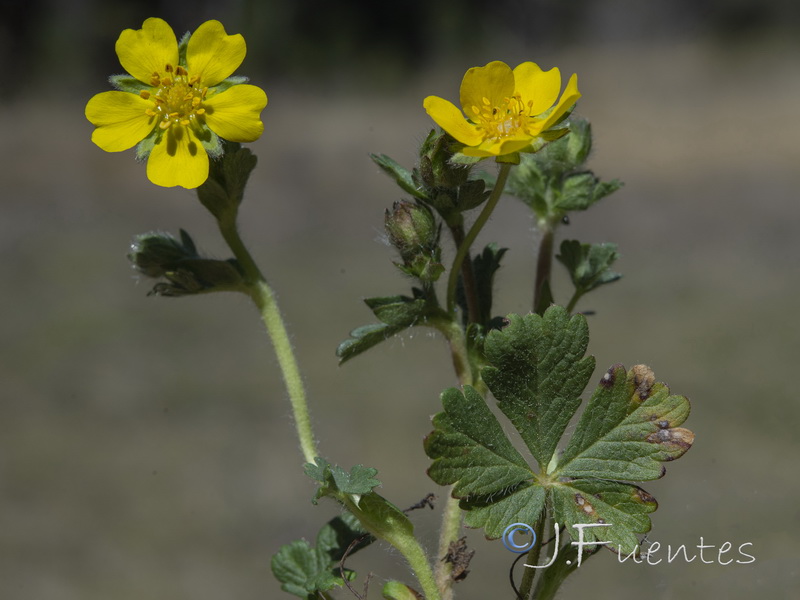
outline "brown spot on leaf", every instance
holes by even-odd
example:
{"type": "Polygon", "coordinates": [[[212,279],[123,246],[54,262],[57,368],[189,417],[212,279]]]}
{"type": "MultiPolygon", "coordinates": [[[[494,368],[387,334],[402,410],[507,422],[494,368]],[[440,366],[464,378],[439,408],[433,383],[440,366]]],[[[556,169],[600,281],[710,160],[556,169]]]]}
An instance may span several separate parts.
{"type": "MultiPolygon", "coordinates": [[[[664,428],[652,433],[645,438],[645,441],[662,445],[668,450],[680,450],[681,455],[690,448],[694,440],[694,433],[688,429],[677,427],[675,428],[664,428]]],[[[673,456],[672,459],[677,458],[673,456]]]]}
{"type": "Polygon", "coordinates": [[[656,499],[650,494],[641,488],[637,488],[635,495],[635,499],[645,504],[656,503],[656,499]]]}
{"type": "Polygon", "coordinates": [[[575,495],[575,501],[577,505],[583,512],[591,517],[595,521],[599,518],[597,513],[592,504],[587,501],[581,494],[577,493],[575,495]]]}
{"type": "Polygon", "coordinates": [[[655,376],[653,370],[645,365],[635,365],[630,369],[628,376],[635,388],[634,393],[638,398],[642,402],[649,398],[651,394],[652,388],[655,382],[655,376]]]}
{"type": "Polygon", "coordinates": [[[622,365],[614,365],[604,374],[599,383],[602,387],[609,388],[613,386],[616,378],[615,370],[622,365]]]}

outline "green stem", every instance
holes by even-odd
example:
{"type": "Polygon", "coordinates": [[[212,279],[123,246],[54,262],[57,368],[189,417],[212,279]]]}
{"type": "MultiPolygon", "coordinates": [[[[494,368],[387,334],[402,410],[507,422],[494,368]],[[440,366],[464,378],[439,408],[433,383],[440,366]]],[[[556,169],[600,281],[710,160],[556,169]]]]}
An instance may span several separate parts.
{"type": "MultiPolygon", "coordinates": [[[[536,524],[535,529],[536,540],[528,553],[524,564],[538,566],[540,552],[542,547],[543,539],[547,517],[546,511],[536,524]]],[[[534,580],[538,570],[530,567],[525,567],[522,583],[519,590],[521,598],[526,599],[530,596],[533,586],[534,580]]]]}
{"type": "MultiPolygon", "coordinates": [[[[461,266],[461,274],[464,294],[468,312],[468,321],[474,323],[480,322],[480,308],[473,266],[469,251],[467,251],[461,266]]],[[[464,230],[463,221],[457,225],[449,227],[456,247],[460,248],[464,240],[464,230]]]]}
{"type": "Polygon", "coordinates": [[[303,383],[287,330],[279,310],[274,293],[238,234],[234,215],[231,219],[219,219],[219,229],[233,253],[244,273],[249,295],[259,310],[273,345],[291,404],[298,436],[305,461],[313,464],[318,453],[312,430],[309,412],[303,383]]]}
{"type": "Polygon", "coordinates": [[[451,572],[453,565],[441,559],[448,554],[451,543],[458,539],[461,528],[461,511],[458,499],[452,497],[452,487],[449,487],[447,501],[443,513],[438,552],[439,560],[436,567],[436,580],[437,586],[442,596],[442,600],[451,600],[453,596],[451,572]]]}
{"type": "Polygon", "coordinates": [[[566,310],[568,313],[572,313],[578,301],[582,297],[583,293],[576,290],[570,300],[567,306],[566,305],[566,310]]]}
{"type": "Polygon", "coordinates": [[[550,280],[552,268],[554,237],[554,227],[549,223],[545,221],[539,223],[539,228],[542,234],[539,244],[537,259],[537,263],[534,287],[534,292],[533,311],[539,311],[542,298],[543,285],[550,280]]]}
{"type": "Polygon", "coordinates": [[[449,274],[447,289],[447,311],[452,314],[455,308],[455,298],[458,276],[465,258],[479,233],[490,217],[502,194],[512,164],[502,163],[495,185],[489,198],[480,214],[459,246],[449,274]]]}

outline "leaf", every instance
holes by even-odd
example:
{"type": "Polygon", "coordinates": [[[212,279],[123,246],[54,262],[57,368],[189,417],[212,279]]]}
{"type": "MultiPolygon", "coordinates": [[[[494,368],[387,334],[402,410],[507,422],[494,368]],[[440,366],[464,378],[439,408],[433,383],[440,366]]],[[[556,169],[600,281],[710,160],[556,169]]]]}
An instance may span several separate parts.
{"type": "Polygon", "coordinates": [[[383,154],[370,154],[370,158],[386,173],[396,181],[399,187],[410,194],[421,199],[426,199],[426,195],[415,183],[410,172],[388,156],[383,154]]]}
{"type": "Polygon", "coordinates": [[[428,324],[432,319],[447,318],[446,314],[438,307],[429,303],[425,298],[421,297],[421,292],[415,290],[415,298],[400,295],[385,297],[368,298],[364,301],[372,311],[382,322],[358,327],[350,332],[350,338],[344,341],[337,347],[336,354],[341,364],[407,328],[428,324]]]}
{"type": "MultiPolygon", "coordinates": [[[[487,329],[491,320],[491,311],[493,303],[494,275],[500,267],[500,262],[508,248],[498,248],[497,244],[491,243],[486,246],[482,252],[473,258],[473,268],[475,291],[480,309],[477,323],[487,329]]],[[[468,325],[469,312],[464,292],[463,279],[459,276],[456,298],[458,304],[461,308],[465,325],[468,325]]]]}
{"type": "Polygon", "coordinates": [[[495,397],[501,410],[511,421],[542,469],[548,464],[572,416],[580,404],[580,397],[595,367],[594,357],[584,357],[589,341],[588,327],[584,315],[569,316],[563,308],[554,305],[546,311],[543,317],[534,314],[523,317],[511,314],[507,328],[489,333],[484,347],[487,360],[492,366],[483,369],[482,376],[495,397]]]}
{"type": "Polygon", "coordinates": [[[472,527],[485,527],[487,537],[499,537],[507,524],[520,521],[535,522],[544,505],[544,490],[533,486],[534,475],[524,459],[507,438],[500,424],[478,392],[470,386],[465,386],[463,393],[454,387],[442,393],[443,412],[434,417],[434,430],[424,441],[425,452],[434,460],[427,474],[440,485],[454,485],[453,496],[461,499],[461,508],[467,510],[467,524],[472,527]]]}
{"type": "Polygon", "coordinates": [[[348,472],[336,465],[332,465],[320,457],[315,457],[315,464],[309,463],[305,465],[305,473],[313,479],[322,484],[318,497],[329,494],[326,487],[344,494],[359,495],[368,493],[381,482],[373,477],[377,473],[377,469],[356,465],[348,472]]]}
{"type": "Polygon", "coordinates": [[[560,247],[560,253],[556,257],[567,269],[577,293],[580,296],[602,285],[614,282],[621,278],[621,274],[611,271],[611,266],[619,257],[616,244],[611,243],[591,244],[583,244],[575,240],[564,240],[560,247]]]}
{"type": "Polygon", "coordinates": [[[666,385],[656,382],[652,370],[639,364],[627,372],[618,364],[605,374],[585,409],[561,457],[554,453],[570,420],[580,404],[580,396],[594,367],[594,358],[584,356],[588,342],[586,322],[582,315],[569,316],[563,308],[554,305],[543,315],[509,316],[505,329],[489,333],[483,346],[489,365],[481,373],[503,414],[509,419],[538,464],[537,470],[529,465],[504,432],[500,422],[477,391],[467,385],[463,392],[452,387],[442,394],[443,411],[433,418],[434,431],[425,439],[425,451],[433,461],[427,473],[436,483],[453,486],[452,493],[466,512],[465,523],[471,527],[482,527],[489,538],[499,537],[508,525],[520,522],[532,525],[538,520],[547,501],[553,506],[553,520],[565,526],[574,540],[577,534],[572,525],[594,525],[583,530],[583,540],[608,543],[615,551],[629,553],[637,550],[638,535],[651,529],[649,514],[657,508],[655,498],[632,482],[651,480],[664,475],[662,462],[677,459],[693,444],[693,433],[680,427],[689,414],[689,401],[683,396],[671,395],[666,385]]]}
{"type": "MultiPolygon", "coordinates": [[[[350,550],[351,554],[369,544],[374,538],[367,536],[354,517],[348,512],[329,521],[318,533],[315,548],[304,540],[297,540],[281,547],[271,560],[271,567],[274,575],[281,582],[283,590],[301,598],[317,600],[317,591],[326,591],[344,584],[339,568],[340,561],[353,541],[363,537],[364,541],[350,550]]],[[[349,580],[355,579],[355,573],[345,569],[345,574],[349,580]]]]}
{"type": "Polygon", "coordinates": [[[316,503],[321,497],[330,497],[342,504],[358,521],[363,529],[377,538],[388,542],[397,548],[407,548],[410,540],[413,540],[413,525],[404,512],[372,490],[381,483],[373,477],[377,473],[376,469],[357,465],[348,472],[322,458],[317,457],[314,464],[308,463],[305,467],[306,474],[320,484],[312,502],[316,503]]]}

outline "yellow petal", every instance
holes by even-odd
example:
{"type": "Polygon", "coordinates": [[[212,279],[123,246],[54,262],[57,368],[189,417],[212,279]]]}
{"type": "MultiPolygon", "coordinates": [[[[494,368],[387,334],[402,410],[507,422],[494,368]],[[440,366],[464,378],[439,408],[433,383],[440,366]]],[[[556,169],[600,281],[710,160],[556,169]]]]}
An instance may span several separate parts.
{"type": "Polygon", "coordinates": [[[470,118],[474,115],[473,107],[481,108],[486,98],[489,102],[491,107],[497,107],[505,104],[505,99],[513,95],[514,89],[514,76],[510,66],[500,61],[494,61],[483,67],[470,68],[463,78],[460,90],[460,100],[465,114],[470,118]]]}
{"type": "Polygon", "coordinates": [[[163,19],[153,18],[147,18],[140,30],[126,29],[120,35],[115,46],[118,57],[123,68],[132,76],[145,83],[149,83],[153,74],[157,73],[164,74],[166,64],[177,66],[178,62],[178,49],[176,37],[171,27],[163,19]]]}
{"type": "Polygon", "coordinates": [[[480,157],[501,156],[513,153],[523,149],[531,143],[532,138],[528,136],[521,137],[496,139],[489,139],[475,147],[465,147],[462,151],[466,156],[480,157]]]}
{"type": "Polygon", "coordinates": [[[261,88],[253,85],[243,84],[234,86],[220,93],[209,98],[205,103],[206,110],[205,119],[209,128],[224,139],[235,142],[252,142],[259,138],[263,132],[264,126],[260,119],[260,114],[267,104],[267,96],[261,88]]]}
{"type": "Polygon", "coordinates": [[[161,139],[153,148],[147,161],[147,175],[151,182],[159,186],[168,187],[180,186],[191,189],[198,187],[208,179],[209,165],[209,160],[205,150],[191,133],[188,127],[174,125],[165,131],[161,139]]]}
{"type": "Polygon", "coordinates": [[[461,111],[454,105],[448,101],[436,96],[430,96],[424,99],[423,105],[430,117],[444,130],[458,141],[469,146],[474,146],[479,144],[484,139],[484,135],[479,128],[467,121],[461,111]]]}
{"type": "Polygon", "coordinates": [[[246,45],[242,34],[227,35],[223,26],[219,21],[211,20],[200,25],[190,38],[187,48],[187,65],[190,76],[199,76],[203,86],[214,86],[228,77],[241,65],[246,53],[246,45]]]}
{"type": "Polygon", "coordinates": [[[531,103],[528,115],[533,116],[538,115],[548,110],[556,101],[561,88],[561,78],[559,68],[554,68],[544,72],[537,64],[531,62],[525,62],[514,68],[515,90],[520,96],[523,102],[527,106],[531,103]]]}
{"type": "Polygon", "coordinates": [[[88,120],[97,127],[92,135],[92,141],[105,151],[112,152],[122,151],[132,147],[146,137],[152,130],[155,124],[153,118],[146,115],[145,111],[153,106],[152,102],[144,99],[135,94],[119,91],[108,91],[96,95],[90,99],[86,106],[85,113],[88,120]]]}
{"type": "Polygon", "coordinates": [[[539,125],[538,130],[543,131],[554,125],[575,103],[581,96],[577,86],[577,75],[573,73],[558,103],[550,114],[539,125]]]}

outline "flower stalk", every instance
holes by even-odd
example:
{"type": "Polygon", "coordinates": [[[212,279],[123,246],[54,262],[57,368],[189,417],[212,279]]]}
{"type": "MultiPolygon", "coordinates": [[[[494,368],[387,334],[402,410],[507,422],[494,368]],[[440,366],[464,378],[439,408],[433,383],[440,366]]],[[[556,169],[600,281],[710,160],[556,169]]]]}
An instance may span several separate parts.
{"type": "Polygon", "coordinates": [[[291,404],[298,437],[305,462],[310,464],[319,455],[313,433],[305,391],[299,368],[288,333],[279,309],[274,293],[241,239],[234,217],[217,219],[220,231],[244,272],[248,293],[258,309],[273,345],[291,404]]]}
{"type": "Polygon", "coordinates": [[[496,183],[489,198],[478,217],[459,246],[449,273],[447,289],[447,311],[452,314],[455,307],[455,295],[459,273],[470,248],[490,217],[502,194],[511,167],[511,163],[501,163],[496,183]]]}

